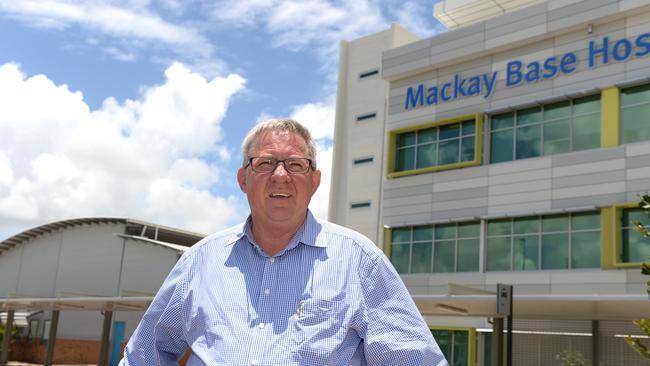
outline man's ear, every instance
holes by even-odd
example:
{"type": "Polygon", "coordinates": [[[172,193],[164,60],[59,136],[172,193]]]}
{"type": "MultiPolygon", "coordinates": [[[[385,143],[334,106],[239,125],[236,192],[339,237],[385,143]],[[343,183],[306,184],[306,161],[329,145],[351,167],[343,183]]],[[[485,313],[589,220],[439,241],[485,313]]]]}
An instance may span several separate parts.
{"type": "Polygon", "coordinates": [[[241,191],[245,193],[247,192],[246,177],[246,168],[242,167],[241,166],[238,170],[237,174],[237,178],[241,191]]]}
{"type": "Polygon", "coordinates": [[[312,192],[312,196],[316,191],[320,184],[321,178],[321,171],[316,169],[316,170],[313,171],[311,179],[312,179],[312,185],[313,189],[312,192]]]}

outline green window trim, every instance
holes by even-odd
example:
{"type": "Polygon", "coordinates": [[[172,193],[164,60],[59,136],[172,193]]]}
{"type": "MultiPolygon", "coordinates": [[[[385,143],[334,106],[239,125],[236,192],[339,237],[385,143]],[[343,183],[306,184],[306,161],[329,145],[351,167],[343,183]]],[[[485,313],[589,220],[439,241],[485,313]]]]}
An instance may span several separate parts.
{"type": "MultiPolygon", "coordinates": [[[[430,331],[434,332],[435,331],[461,332],[467,332],[468,337],[467,346],[467,365],[470,366],[476,365],[477,336],[476,328],[452,327],[433,326],[429,326],[430,331]]],[[[452,365],[452,360],[446,355],[445,356],[450,365],[452,365]]],[[[455,366],[458,363],[454,363],[455,366]]]]}
{"type": "Polygon", "coordinates": [[[634,208],[638,208],[638,204],[634,201],[629,203],[624,203],[616,204],[611,207],[601,209],[601,227],[603,228],[601,232],[601,267],[604,269],[633,268],[641,266],[642,261],[636,262],[621,262],[622,242],[622,216],[624,209],[634,208]]]}
{"type": "Polygon", "coordinates": [[[483,113],[474,113],[448,119],[440,120],[419,125],[393,130],[389,132],[389,147],[387,176],[389,179],[412,175],[429,173],[439,171],[457,169],[481,164],[482,150],[483,113]],[[397,139],[398,135],[431,128],[437,128],[448,125],[465,122],[472,120],[475,122],[474,133],[474,159],[467,161],[419,168],[401,171],[397,171],[395,166],[397,151],[397,139]]]}

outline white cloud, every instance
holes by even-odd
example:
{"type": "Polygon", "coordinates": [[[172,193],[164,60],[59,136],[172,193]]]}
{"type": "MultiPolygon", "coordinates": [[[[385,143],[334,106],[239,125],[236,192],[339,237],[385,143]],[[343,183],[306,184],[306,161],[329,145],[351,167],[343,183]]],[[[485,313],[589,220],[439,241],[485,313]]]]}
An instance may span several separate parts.
{"type": "Polygon", "coordinates": [[[331,174],[333,150],[332,144],[335,116],[334,96],[329,96],[324,103],[310,103],[297,106],[294,106],[290,117],[296,120],[309,129],[313,139],[317,141],[317,167],[322,173],[321,180],[321,184],[310,203],[310,208],[316,217],[327,219],[329,202],[331,174]]]}
{"type": "Polygon", "coordinates": [[[388,27],[390,23],[383,17],[380,6],[373,1],[364,0],[333,2],[322,0],[224,0],[218,2],[213,15],[217,21],[236,27],[249,26],[261,26],[266,27],[273,37],[276,46],[297,50],[301,50],[308,47],[313,50],[319,55],[323,67],[329,71],[334,70],[336,65],[339,41],[343,39],[351,40],[388,27]]]}
{"type": "Polygon", "coordinates": [[[334,108],[333,97],[329,97],[327,102],[308,103],[294,107],[291,117],[307,127],[315,140],[325,139],[332,140],[334,132],[335,110],[334,108]]]}
{"type": "Polygon", "coordinates": [[[206,233],[241,220],[240,197],[216,197],[211,191],[219,181],[221,158],[228,157],[228,149],[219,145],[222,140],[221,123],[231,98],[244,87],[245,80],[235,74],[208,80],[176,62],[165,71],[166,81],[162,84],[146,88],[139,99],[120,103],[109,97],[98,110],[91,110],[84,101],[82,93],[70,91],[66,85],[56,85],[44,75],[26,76],[15,63],[0,66],[0,162],[0,232],[6,232],[8,224],[23,228],[49,221],[73,217],[98,215],[129,216],[206,233]]]}
{"type": "Polygon", "coordinates": [[[133,2],[124,6],[116,6],[110,1],[93,1],[87,2],[56,0],[0,0],[0,12],[16,18],[31,26],[60,29],[65,29],[72,25],[79,25],[92,31],[126,40],[137,41],[145,41],[172,46],[176,49],[188,50],[197,57],[208,58],[213,48],[210,42],[202,34],[192,27],[174,24],[161,18],[156,14],[148,10],[149,2],[141,3],[133,2]]]}
{"type": "Polygon", "coordinates": [[[318,169],[322,171],[321,179],[321,183],[315,195],[313,196],[309,207],[315,216],[322,219],[327,219],[328,213],[330,190],[333,149],[332,145],[317,144],[318,151],[317,154],[317,161],[318,169]]]}

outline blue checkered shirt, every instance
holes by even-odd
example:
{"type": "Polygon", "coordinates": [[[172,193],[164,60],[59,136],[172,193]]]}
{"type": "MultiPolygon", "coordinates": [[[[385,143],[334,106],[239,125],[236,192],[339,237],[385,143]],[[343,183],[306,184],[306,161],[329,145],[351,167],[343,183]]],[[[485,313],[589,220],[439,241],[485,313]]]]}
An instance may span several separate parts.
{"type": "Polygon", "coordinates": [[[305,222],[285,249],[270,257],[256,244],[251,233],[250,220],[233,228],[211,235],[195,245],[182,256],[165,281],[128,343],[121,365],[177,365],[178,359],[189,347],[193,351],[187,365],[429,365],[448,366],[446,361],[398,274],[380,250],[367,238],[351,230],[314,218],[309,211],[305,222]]]}

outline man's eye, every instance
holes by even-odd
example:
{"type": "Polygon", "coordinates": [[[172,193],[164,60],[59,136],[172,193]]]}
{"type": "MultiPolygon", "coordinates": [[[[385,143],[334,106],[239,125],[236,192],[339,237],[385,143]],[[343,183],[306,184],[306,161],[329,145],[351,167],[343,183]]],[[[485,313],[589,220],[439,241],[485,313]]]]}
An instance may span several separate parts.
{"type": "Polygon", "coordinates": [[[263,159],[258,161],[257,166],[261,166],[263,167],[270,166],[274,165],[274,161],[271,159],[263,159]]]}

